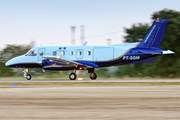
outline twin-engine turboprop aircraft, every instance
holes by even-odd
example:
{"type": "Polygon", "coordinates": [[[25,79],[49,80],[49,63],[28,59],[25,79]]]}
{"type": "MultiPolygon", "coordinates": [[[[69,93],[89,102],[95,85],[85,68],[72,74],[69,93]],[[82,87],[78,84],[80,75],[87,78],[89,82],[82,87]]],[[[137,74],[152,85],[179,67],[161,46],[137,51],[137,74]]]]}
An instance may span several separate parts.
{"type": "Polygon", "coordinates": [[[104,67],[115,66],[140,63],[149,62],[155,61],[156,57],[163,54],[171,54],[175,52],[169,51],[164,51],[159,48],[162,37],[167,23],[167,19],[156,19],[153,24],[144,38],[141,43],[130,43],[113,45],[103,46],[85,46],[87,45],[79,46],[41,46],[35,47],[30,50],[24,55],[16,57],[6,62],[6,67],[20,68],[24,68],[24,76],[27,80],[31,80],[31,75],[27,73],[29,68],[42,68],[42,70],[70,70],[72,71],[69,76],[70,80],[75,80],[77,76],[76,74],[76,70],[88,70],[88,73],[90,73],[90,79],[94,80],[98,77],[94,71],[95,68],[104,67]]]}

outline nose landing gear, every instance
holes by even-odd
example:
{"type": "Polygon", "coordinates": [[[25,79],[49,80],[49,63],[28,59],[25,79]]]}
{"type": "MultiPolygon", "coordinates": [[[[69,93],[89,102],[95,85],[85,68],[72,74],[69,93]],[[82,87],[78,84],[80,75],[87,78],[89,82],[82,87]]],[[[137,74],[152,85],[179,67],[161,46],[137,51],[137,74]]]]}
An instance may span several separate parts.
{"type": "Polygon", "coordinates": [[[26,78],[27,80],[31,80],[31,75],[29,74],[27,74],[26,78]]]}
{"type": "Polygon", "coordinates": [[[23,72],[24,72],[24,76],[27,80],[31,80],[31,75],[30,74],[26,74],[28,73],[28,69],[24,69],[23,72]]]}

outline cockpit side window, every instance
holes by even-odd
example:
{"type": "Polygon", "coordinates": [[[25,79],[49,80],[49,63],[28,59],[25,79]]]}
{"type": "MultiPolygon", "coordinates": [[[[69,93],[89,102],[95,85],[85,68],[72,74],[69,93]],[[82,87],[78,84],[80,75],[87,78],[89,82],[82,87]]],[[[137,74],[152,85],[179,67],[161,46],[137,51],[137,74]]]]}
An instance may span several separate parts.
{"type": "Polygon", "coordinates": [[[31,50],[27,52],[26,55],[27,56],[36,56],[37,55],[37,51],[35,50],[31,50]]]}
{"type": "Polygon", "coordinates": [[[25,55],[27,56],[31,51],[30,49],[25,55]]]}

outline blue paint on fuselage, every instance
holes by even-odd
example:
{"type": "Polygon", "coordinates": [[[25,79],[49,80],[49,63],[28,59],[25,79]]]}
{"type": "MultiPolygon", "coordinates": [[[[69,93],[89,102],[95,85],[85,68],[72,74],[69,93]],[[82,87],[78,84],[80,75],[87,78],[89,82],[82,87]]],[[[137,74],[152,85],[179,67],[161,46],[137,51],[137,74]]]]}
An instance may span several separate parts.
{"type": "Polygon", "coordinates": [[[17,68],[41,68],[42,66],[42,65],[35,63],[14,63],[16,64],[8,65],[8,67],[17,68]]]}

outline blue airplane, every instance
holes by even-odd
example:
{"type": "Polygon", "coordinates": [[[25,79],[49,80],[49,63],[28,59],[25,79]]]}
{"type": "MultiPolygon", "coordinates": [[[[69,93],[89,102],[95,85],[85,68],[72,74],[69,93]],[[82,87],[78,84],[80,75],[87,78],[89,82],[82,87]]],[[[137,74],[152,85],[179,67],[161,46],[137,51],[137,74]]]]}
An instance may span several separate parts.
{"type": "Polygon", "coordinates": [[[161,19],[157,18],[152,25],[144,38],[141,42],[112,45],[104,46],[86,46],[86,44],[79,46],[41,46],[35,47],[31,49],[24,55],[19,56],[12,59],[6,62],[4,66],[15,68],[20,68],[24,69],[24,76],[27,80],[31,80],[31,76],[28,72],[28,68],[42,68],[43,71],[48,70],[71,70],[71,73],[69,75],[70,80],[75,80],[77,76],[76,74],[76,70],[88,70],[88,73],[90,73],[90,79],[94,80],[98,77],[94,71],[95,68],[104,67],[124,65],[140,63],[151,62],[155,61],[156,57],[163,54],[172,54],[175,52],[168,50],[164,51],[159,48],[164,31],[167,23],[167,19],[161,19]]]}

